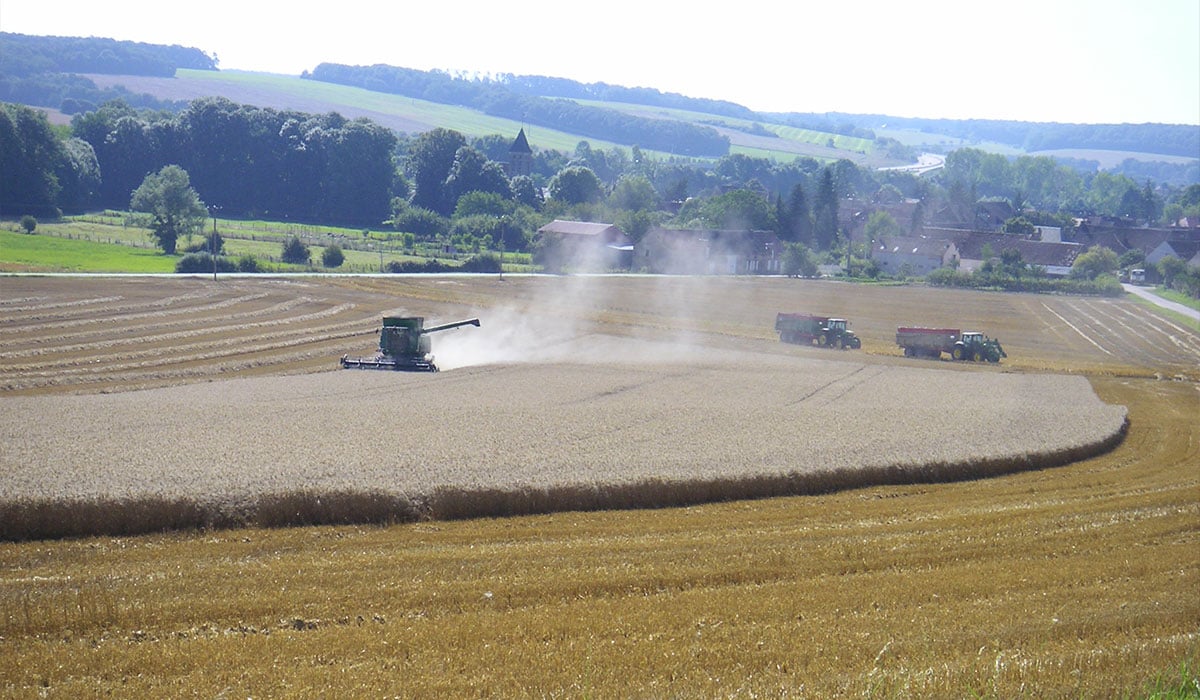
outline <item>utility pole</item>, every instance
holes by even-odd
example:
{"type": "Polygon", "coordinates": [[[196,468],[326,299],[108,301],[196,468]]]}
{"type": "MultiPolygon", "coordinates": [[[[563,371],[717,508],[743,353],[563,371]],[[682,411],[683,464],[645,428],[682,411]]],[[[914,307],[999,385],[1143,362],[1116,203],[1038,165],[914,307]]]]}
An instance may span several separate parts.
{"type": "Polygon", "coordinates": [[[212,263],[213,282],[217,281],[217,267],[215,247],[217,232],[217,222],[216,211],[220,208],[215,206],[212,208],[213,230],[210,240],[210,256],[212,263]]]}

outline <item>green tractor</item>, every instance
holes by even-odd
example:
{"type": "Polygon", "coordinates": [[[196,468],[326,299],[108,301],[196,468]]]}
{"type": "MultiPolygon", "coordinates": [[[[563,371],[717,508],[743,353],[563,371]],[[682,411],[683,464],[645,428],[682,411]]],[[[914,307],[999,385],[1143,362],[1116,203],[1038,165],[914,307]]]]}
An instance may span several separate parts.
{"type": "Polygon", "coordinates": [[[991,339],[980,332],[963,332],[953,347],[951,354],[955,360],[972,360],[976,362],[988,361],[995,364],[1007,356],[997,339],[991,339]]]}

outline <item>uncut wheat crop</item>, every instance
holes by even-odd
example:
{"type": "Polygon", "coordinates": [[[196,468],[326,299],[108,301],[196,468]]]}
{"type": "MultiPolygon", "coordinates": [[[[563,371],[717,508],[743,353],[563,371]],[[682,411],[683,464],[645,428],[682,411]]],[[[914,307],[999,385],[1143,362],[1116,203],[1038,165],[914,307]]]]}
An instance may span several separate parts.
{"type": "Polygon", "coordinates": [[[1095,453],[1123,434],[1126,409],[1104,404],[1083,377],[952,371],[744,353],[697,353],[668,360],[635,362],[521,363],[475,366],[433,374],[339,371],[300,376],[251,378],[105,395],[10,397],[0,415],[0,508],[8,514],[5,537],[34,536],[43,525],[15,524],[31,518],[59,518],[90,502],[114,511],[146,503],[187,504],[201,523],[254,522],[266,502],[297,513],[275,513],[280,522],[306,521],[320,499],[345,501],[331,520],[354,520],[355,494],[373,494],[405,507],[384,518],[454,517],[616,506],[649,507],[727,498],[810,492],[876,482],[970,477],[1061,463],[1095,453]]]}

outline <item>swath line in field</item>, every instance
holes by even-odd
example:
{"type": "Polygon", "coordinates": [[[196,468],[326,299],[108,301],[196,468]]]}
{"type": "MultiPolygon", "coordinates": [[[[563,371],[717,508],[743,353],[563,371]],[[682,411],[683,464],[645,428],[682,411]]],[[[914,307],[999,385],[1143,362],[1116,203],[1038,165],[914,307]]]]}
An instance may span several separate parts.
{"type": "Polygon", "coordinates": [[[1072,305],[1074,309],[1104,330],[1116,344],[1139,356],[1153,355],[1167,360],[1171,359],[1170,348],[1154,342],[1142,331],[1114,313],[1112,302],[1089,302],[1081,303],[1082,308],[1072,305]],[[1105,318],[1115,324],[1119,329],[1110,328],[1105,322],[1105,318]],[[1148,347],[1150,351],[1134,350],[1143,346],[1148,347]]]}
{"type": "Polygon", "coordinates": [[[1122,306],[1123,307],[1114,307],[1142,324],[1141,328],[1147,328],[1165,336],[1179,349],[1190,354],[1200,354],[1200,337],[1193,332],[1157,315],[1149,316],[1139,315],[1122,306]],[[1178,335],[1173,334],[1161,326],[1166,326],[1178,332],[1178,335]]]}
{"type": "Polygon", "coordinates": [[[1094,346],[1107,354],[1111,356],[1112,352],[1102,346],[1094,340],[1060,314],[1054,310],[1048,305],[1043,302],[1043,306],[1051,313],[1061,320],[1065,324],[1094,346]]]}

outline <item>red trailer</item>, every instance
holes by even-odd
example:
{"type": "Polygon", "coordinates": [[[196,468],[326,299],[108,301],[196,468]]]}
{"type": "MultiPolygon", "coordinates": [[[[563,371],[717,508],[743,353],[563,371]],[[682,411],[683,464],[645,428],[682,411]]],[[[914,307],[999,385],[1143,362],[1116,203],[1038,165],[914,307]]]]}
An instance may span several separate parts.
{"type": "Polygon", "coordinates": [[[953,353],[954,348],[961,335],[961,329],[912,327],[899,327],[896,333],[896,344],[903,348],[906,357],[922,357],[939,358],[942,352],[953,353]]]}

